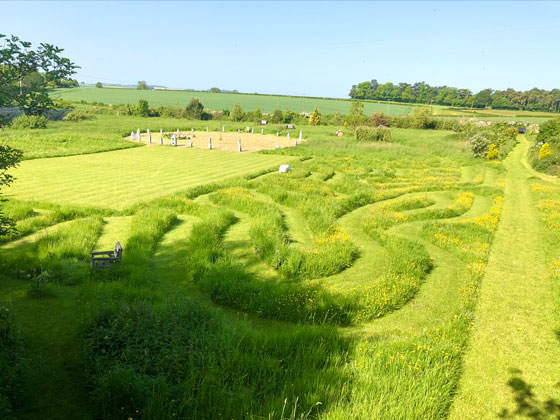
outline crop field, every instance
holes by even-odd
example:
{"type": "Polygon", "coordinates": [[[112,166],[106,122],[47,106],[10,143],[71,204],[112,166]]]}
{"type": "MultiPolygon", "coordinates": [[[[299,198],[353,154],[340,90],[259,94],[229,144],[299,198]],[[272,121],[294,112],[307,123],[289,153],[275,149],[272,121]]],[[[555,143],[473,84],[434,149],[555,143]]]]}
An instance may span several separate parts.
{"type": "MultiPolygon", "coordinates": [[[[328,114],[339,113],[348,114],[351,106],[351,99],[309,98],[270,95],[223,93],[214,93],[199,91],[184,91],[142,90],[119,88],[87,88],[57,89],[51,93],[52,97],[75,101],[97,102],[108,104],[137,104],[140,99],[146,99],[151,106],[169,106],[184,107],[193,97],[198,98],[207,108],[216,110],[231,109],[238,101],[245,111],[252,111],[259,107],[262,112],[272,112],[276,109],[289,110],[296,112],[312,112],[316,106],[322,114],[328,114]]],[[[434,105],[433,110],[436,116],[448,118],[470,118],[494,121],[521,121],[533,123],[541,123],[558,115],[553,113],[525,111],[490,109],[457,108],[434,105]]],[[[423,105],[363,101],[365,114],[369,115],[375,112],[381,112],[391,115],[406,115],[411,114],[415,107],[423,105]]]]}
{"type": "MultiPolygon", "coordinates": [[[[557,180],[527,169],[528,140],[523,136],[504,162],[472,159],[462,134],[446,131],[391,128],[392,142],[359,143],[353,136],[334,137],[335,127],[303,127],[305,142],[291,147],[247,153],[154,145],[106,151],[113,142],[123,148],[136,144],[123,139],[142,120],[126,117],[102,116],[94,121],[57,123],[49,137],[71,132],[105,132],[97,151],[74,144],[71,155],[44,147],[39,154],[64,156],[26,160],[12,173],[18,178],[4,193],[8,201],[1,206],[19,230],[0,242],[0,308],[6,305],[22,339],[20,350],[9,353],[14,361],[7,377],[20,392],[13,403],[16,418],[111,419],[255,419],[277,420],[557,418],[558,412],[558,308],[560,189],[557,180]],[[89,251],[111,249],[118,240],[124,248],[122,263],[105,270],[89,270],[89,251]],[[276,168],[288,162],[294,170],[281,175],[276,168]],[[517,313],[513,302],[523,304],[517,313]]],[[[179,122],[181,129],[203,138],[205,122],[179,122]]],[[[175,131],[173,122],[153,119],[153,130],[175,131]]],[[[231,136],[244,125],[227,125],[231,136]]],[[[271,126],[265,138],[276,141],[271,126]]],[[[18,136],[8,131],[12,145],[18,136]]]]}
{"type": "MultiPolygon", "coordinates": [[[[242,94],[228,93],[214,93],[198,91],[182,91],[142,90],[118,88],[71,88],[54,90],[51,95],[55,98],[59,97],[63,99],[75,101],[99,102],[109,104],[136,104],[141,99],[147,100],[151,106],[171,106],[184,107],[193,98],[197,98],[209,109],[221,110],[226,109],[231,109],[238,101],[244,110],[252,111],[259,107],[262,112],[272,112],[278,108],[282,110],[291,110],[295,112],[312,112],[316,106],[321,113],[332,114],[337,112],[348,114],[352,101],[341,99],[292,97],[288,96],[242,94]]],[[[375,112],[383,112],[392,115],[410,114],[411,106],[407,105],[365,102],[364,111],[368,114],[375,112]]]]}

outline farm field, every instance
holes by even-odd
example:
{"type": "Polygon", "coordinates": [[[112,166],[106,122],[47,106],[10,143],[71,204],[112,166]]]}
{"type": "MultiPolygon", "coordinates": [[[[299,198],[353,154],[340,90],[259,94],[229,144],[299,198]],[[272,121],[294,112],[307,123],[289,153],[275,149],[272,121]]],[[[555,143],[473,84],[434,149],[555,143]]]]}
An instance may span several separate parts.
{"type": "MultiPolygon", "coordinates": [[[[139,99],[146,99],[151,106],[169,106],[184,107],[194,97],[198,98],[207,108],[216,110],[231,109],[238,101],[244,110],[249,111],[260,108],[262,112],[272,112],[278,108],[284,110],[288,109],[297,112],[312,112],[316,106],[322,114],[344,113],[348,114],[352,101],[348,99],[310,98],[269,95],[225,93],[214,93],[198,91],[185,91],[141,90],[122,88],[84,88],[58,89],[51,92],[51,97],[75,101],[98,102],[108,104],[137,104],[139,99]]],[[[434,115],[447,118],[470,118],[499,121],[522,121],[534,123],[541,123],[558,115],[553,113],[488,109],[457,108],[433,105],[434,115]]],[[[365,115],[377,112],[381,112],[391,115],[407,115],[412,113],[415,108],[423,105],[363,101],[365,115]]]]}
{"type": "MultiPolygon", "coordinates": [[[[125,139],[130,132],[149,123],[157,144],[160,131],[195,130],[195,140],[219,132],[220,122],[136,118],[99,115],[95,121],[57,122],[34,138],[35,146],[24,149],[26,158],[13,173],[18,179],[2,193],[8,198],[2,209],[17,222],[18,232],[0,242],[0,306],[6,306],[19,333],[21,349],[14,352],[10,379],[21,392],[14,403],[14,418],[93,419],[275,419],[279,420],[556,418],[557,414],[560,344],[558,340],[558,243],[560,187],[556,179],[527,169],[528,141],[523,135],[505,161],[473,159],[462,134],[448,131],[391,128],[392,142],[359,142],[352,136],[334,137],[335,127],[296,127],[293,136],[302,128],[305,141],[295,147],[249,152],[139,144],[125,139]],[[89,251],[111,249],[118,240],[124,248],[122,263],[105,270],[90,271],[89,251]],[[294,167],[290,173],[278,174],[278,165],[287,163],[294,167]],[[56,142],[73,134],[75,142],[56,142]],[[87,132],[91,141],[80,142],[87,132]],[[53,141],[40,143],[41,136],[53,141]]],[[[223,141],[233,141],[248,123],[229,123],[223,141]]],[[[276,142],[276,127],[266,127],[266,135],[254,134],[259,142],[276,142]]],[[[7,144],[20,145],[16,130],[6,130],[7,144]]]]}
{"type": "MultiPolygon", "coordinates": [[[[68,89],[58,89],[51,92],[51,97],[75,101],[99,102],[109,104],[136,104],[141,99],[147,100],[151,106],[171,106],[184,107],[193,97],[199,99],[207,108],[216,110],[231,109],[238,101],[244,110],[252,111],[259,107],[262,112],[272,112],[278,108],[284,110],[290,109],[295,112],[312,112],[316,106],[321,113],[330,114],[337,112],[348,114],[351,104],[351,100],[320,98],[309,98],[269,95],[261,95],[226,93],[216,93],[197,91],[186,91],[142,90],[119,88],[72,88],[68,89]]],[[[368,114],[375,112],[383,112],[393,115],[409,114],[412,107],[408,105],[390,104],[392,105],[364,102],[364,111],[368,114]]]]}

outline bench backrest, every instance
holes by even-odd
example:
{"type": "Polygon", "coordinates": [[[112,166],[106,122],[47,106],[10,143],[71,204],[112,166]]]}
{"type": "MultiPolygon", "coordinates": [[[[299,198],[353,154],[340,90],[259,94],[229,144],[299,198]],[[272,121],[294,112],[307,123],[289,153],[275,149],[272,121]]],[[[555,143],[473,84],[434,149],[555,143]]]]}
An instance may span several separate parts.
{"type": "Polygon", "coordinates": [[[123,249],[120,243],[121,242],[117,242],[115,246],[115,249],[114,254],[115,258],[122,258],[122,251],[123,249]]]}

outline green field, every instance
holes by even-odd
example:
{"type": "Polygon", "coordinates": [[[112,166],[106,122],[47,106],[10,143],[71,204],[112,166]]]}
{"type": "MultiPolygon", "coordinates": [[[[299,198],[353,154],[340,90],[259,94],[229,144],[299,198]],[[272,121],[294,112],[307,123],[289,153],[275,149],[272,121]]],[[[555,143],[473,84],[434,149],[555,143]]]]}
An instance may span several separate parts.
{"type": "MultiPolygon", "coordinates": [[[[348,99],[316,98],[253,94],[217,93],[198,91],[186,91],[140,90],[125,88],[101,88],[81,87],[83,88],[58,89],[51,92],[52,97],[75,101],[98,102],[108,104],[137,104],[139,99],[146,99],[151,106],[165,106],[184,107],[194,97],[198,98],[207,109],[217,110],[230,109],[239,102],[245,111],[252,111],[259,107],[262,112],[272,112],[276,109],[287,110],[298,112],[312,112],[316,106],[322,114],[330,114],[337,113],[348,114],[352,101],[348,99]]],[[[500,121],[522,121],[536,123],[540,123],[557,116],[557,114],[542,112],[499,110],[488,109],[454,108],[436,105],[432,107],[435,115],[447,118],[469,118],[500,121]]],[[[402,104],[396,103],[363,101],[364,105],[364,113],[368,115],[378,111],[391,115],[408,115],[416,106],[427,106],[420,104],[402,104]]]]}
{"type": "Polygon", "coordinates": [[[104,153],[47,159],[37,159],[23,162],[20,167],[12,172],[17,179],[10,189],[8,196],[21,200],[33,200],[66,205],[89,206],[98,206],[121,210],[141,201],[146,201],[163,195],[209,183],[270,169],[293,159],[273,155],[247,154],[238,155],[219,151],[208,152],[195,149],[176,149],[169,147],[144,147],[104,153]]]}
{"type": "MultiPolygon", "coordinates": [[[[50,93],[52,97],[75,101],[99,102],[109,104],[137,104],[140,99],[146,99],[151,106],[169,106],[184,107],[194,97],[198,98],[204,105],[208,109],[220,110],[225,109],[232,109],[235,104],[239,102],[245,111],[252,111],[259,107],[262,112],[272,112],[278,108],[282,110],[291,110],[295,112],[312,112],[316,106],[321,113],[328,114],[337,113],[348,113],[351,105],[351,100],[320,98],[310,98],[283,96],[224,93],[215,93],[196,91],[176,91],[142,90],[119,88],[73,88],[69,89],[59,89],[50,93]]],[[[407,105],[380,103],[369,103],[365,102],[364,107],[365,114],[370,114],[374,112],[383,112],[394,115],[410,114],[411,107],[407,105]]]]}
{"type": "MultiPolygon", "coordinates": [[[[18,231],[0,241],[0,386],[0,417],[23,419],[185,419],[285,420],[412,419],[553,419],[558,417],[559,293],[560,188],[557,179],[529,170],[526,155],[530,143],[523,135],[504,162],[473,158],[461,132],[391,128],[392,142],[359,142],[348,132],[338,139],[335,126],[303,127],[305,140],[301,145],[258,153],[239,153],[158,146],[136,146],[122,138],[136,128],[220,129],[221,121],[196,121],[99,115],[92,121],[51,123],[47,130],[5,130],[6,143],[24,148],[26,160],[13,172],[17,181],[3,191],[5,213],[15,220],[18,231]],[[111,249],[117,240],[124,246],[123,261],[110,269],[90,271],[89,251],[111,249]],[[279,175],[277,166],[289,162],[293,171],[279,175]]],[[[227,123],[227,130],[236,131],[248,123],[227,123]]]]}

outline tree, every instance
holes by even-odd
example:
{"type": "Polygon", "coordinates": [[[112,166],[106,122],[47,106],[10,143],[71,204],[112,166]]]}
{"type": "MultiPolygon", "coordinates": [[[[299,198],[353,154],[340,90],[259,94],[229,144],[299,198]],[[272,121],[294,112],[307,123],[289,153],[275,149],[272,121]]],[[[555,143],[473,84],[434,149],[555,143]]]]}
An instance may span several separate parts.
{"type": "Polygon", "coordinates": [[[75,69],[79,68],[67,58],[59,56],[63,49],[43,42],[36,50],[31,49],[32,44],[21,40],[12,34],[10,37],[0,34],[0,40],[4,40],[4,45],[0,50],[0,106],[19,106],[26,115],[42,115],[47,109],[53,109],[54,105],[47,93],[47,87],[57,83],[75,73],[75,69]]]}
{"type": "Polygon", "coordinates": [[[314,111],[309,118],[309,125],[320,125],[320,115],[318,111],[317,106],[314,110],[314,111]]]}
{"type": "MultiPolygon", "coordinates": [[[[13,182],[13,176],[7,173],[8,169],[16,167],[19,163],[23,156],[23,152],[5,145],[0,144],[0,186],[6,186],[13,182]]],[[[1,209],[0,210],[0,236],[8,235],[14,228],[14,223],[9,218],[2,214],[1,209]]],[[[0,195],[0,204],[5,201],[0,195]]]]}
{"type": "Polygon", "coordinates": [[[245,118],[245,114],[239,102],[232,108],[232,109],[230,113],[230,120],[233,121],[241,121],[245,118]]]}
{"type": "Polygon", "coordinates": [[[101,82],[97,82],[95,86],[97,88],[103,88],[103,86],[101,82]]]}
{"type": "Polygon", "coordinates": [[[277,108],[278,109],[275,109],[271,117],[270,121],[273,123],[281,123],[283,120],[283,114],[282,110],[277,108]]]}
{"type": "Polygon", "coordinates": [[[210,90],[211,93],[220,93],[221,91],[220,89],[216,87],[212,87],[210,90]]]}
{"type": "Polygon", "coordinates": [[[137,84],[137,89],[140,90],[147,90],[148,88],[146,81],[138,81],[137,84]]]}
{"type": "Polygon", "coordinates": [[[202,115],[204,111],[204,107],[202,103],[197,99],[199,98],[192,98],[187,106],[186,105],[185,112],[185,117],[191,119],[202,119],[202,115]]]}
{"type": "Polygon", "coordinates": [[[353,101],[350,110],[348,118],[348,124],[354,127],[361,125],[365,117],[363,112],[364,108],[363,102],[359,101],[353,101]]]}
{"type": "Polygon", "coordinates": [[[283,114],[283,122],[286,123],[290,123],[295,121],[298,115],[298,114],[293,111],[289,110],[286,110],[283,114]]]}
{"type": "Polygon", "coordinates": [[[259,109],[261,108],[256,108],[253,112],[253,120],[256,122],[260,122],[263,118],[262,111],[259,109]]]}
{"type": "Polygon", "coordinates": [[[139,116],[144,117],[148,117],[149,115],[149,105],[147,100],[141,99],[140,99],[136,108],[136,115],[139,116]]]}

